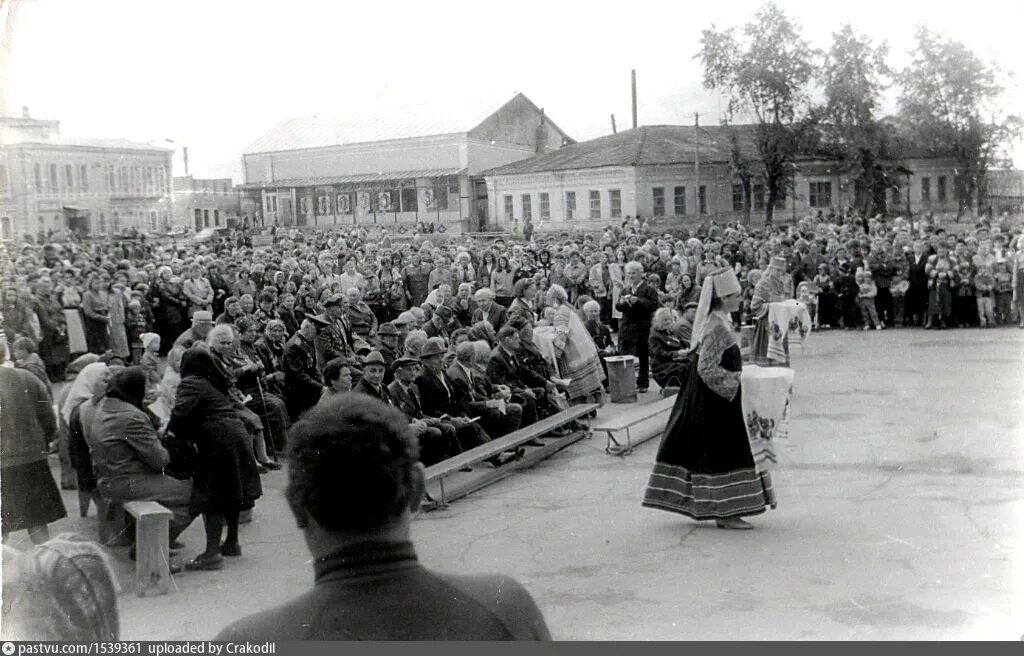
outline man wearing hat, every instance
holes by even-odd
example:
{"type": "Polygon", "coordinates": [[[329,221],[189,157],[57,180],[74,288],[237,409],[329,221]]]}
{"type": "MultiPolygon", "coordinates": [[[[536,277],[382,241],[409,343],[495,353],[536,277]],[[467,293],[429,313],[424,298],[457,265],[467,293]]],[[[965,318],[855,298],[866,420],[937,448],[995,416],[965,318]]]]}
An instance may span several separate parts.
{"type": "Polygon", "coordinates": [[[475,324],[481,321],[488,321],[496,331],[500,330],[507,320],[507,312],[506,308],[495,302],[495,296],[493,291],[486,287],[479,290],[475,293],[474,298],[477,304],[477,309],[473,314],[472,323],[475,324]]]}
{"type": "Polygon", "coordinates": [[[387,366],[380,351],[374,350],[367,355],[363,362],[363,375],[360,381],[353,387],[353,391],[371,396],[389,405],[395,405],[387,387],[383,383],[385,373],[387,366]]]}
{"type": "Polygon", "coordinates": [[[301,414],[316,404],[322,393],[324,385],[315,342],[321,332],[326,330],[331,323],[321,315],[308,315],[303,321],[298,332],[285,345],[283,369],[285,373],[285,403],[292,421],[296,421],[301,414]]]}
{"type": "Polygon", "coordinates": [[[325,316],[329,324],[325,330],[318,333],[315,344],[319,361],[322,365],[334,358],[341,357],[352,360],[356,354],[356,346],[351,329],[346,318],[347,299],[345,295],[340,293],[330,295],[324,303],[325,316]]]}
{"type": "Polygon", "coordinates": [[[394,378],[392,366],[396,359],[404,355],[404,347],[400,341],[399,332],[394,323],[388,322],[380,325],[377,332],[378,343],[377,350],[383,355],[387,367],[387,371],[384,382],[389,385],[394,378]]]}
{"type": "Polygon", "coordinates": [[[435,464],[460,452],[455,426],[450,422],[425,415],[416,381],[421,369],[419,359],[402,357],[395,360],[393,367],[394,380],[387,387],[394,406],[405,414],[409,419],[420,440],[421,448],[421,460],[426,467],[435,464]]]}
{"type": "Polygon", "coordinates": [[[418,329],[419,323],[414,314],[409,311],[402,311],[393,322],[398,331],[399,339],[399,343],[403,343],[410,331],[418,329]]]}
{"type": "Polygon", "coordinates": [[[687,348],[692,340],[692,330],[698,306],[698,302],[688,302],[683,307],[683,314],[676,330],[677,335],[687,348]]]}
{"type": "Polygon", "coordinates": [[[195,343],[204,341],[214,325],[212,312],[205,310],[198,310],[193,313],[192,320],[192,327],[177,337],[173,344],[173,347],[181,347],[184,349],[190,349],[195,343]]]}
{"type": "Polygon", "coordinates": [[[450,336],[449,331],[449,327],[454,317],[454,313],[450,307],[442,304],[435,308],[432,316],[429,322],[424,326],[424,330],[429,337],[438,337],[444,340],[446,346],[449,341],[450,336]]]}

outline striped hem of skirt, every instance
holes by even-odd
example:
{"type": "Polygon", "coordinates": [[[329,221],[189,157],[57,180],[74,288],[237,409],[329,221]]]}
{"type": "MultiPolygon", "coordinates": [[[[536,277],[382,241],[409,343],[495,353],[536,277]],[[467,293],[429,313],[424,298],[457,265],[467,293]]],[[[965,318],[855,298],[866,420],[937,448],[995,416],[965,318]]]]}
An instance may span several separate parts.
{"type": "Polygon", "coordinates": [[[642,502],[643,506],[675,512],[696,519],[719,519],[754,515],[764,512],[768,507],[775,508],[777,504],[770,474],[753,469],[744,469],[718,474],[705,474],[689,472],[686,468],[658,463],[652,473],[642,502]]]}

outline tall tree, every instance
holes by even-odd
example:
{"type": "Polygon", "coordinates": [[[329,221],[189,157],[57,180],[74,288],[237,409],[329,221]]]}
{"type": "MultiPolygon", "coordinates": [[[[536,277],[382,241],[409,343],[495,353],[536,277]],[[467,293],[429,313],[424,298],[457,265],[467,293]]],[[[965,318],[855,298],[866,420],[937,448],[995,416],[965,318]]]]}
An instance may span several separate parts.
{"type": "Polygon", "coordinates": [[[850,25],[844,24],[833,36],[832,45],[825,55],[819,78],[824,94],[824,102],[817,110],[820,131],[825,147],[836,154],[853,173],[856,188],[861,192],[856,195],[855,204],[865,215],[885,211],[885,191],[891,184],[886,160],[893,155],[887,147],[889,142],[885,125],[878,121],[877,114],[881,95],[893,73],[886,63],[888,49],[885,43],[875,46],[869,37],[858,36],[850,25]]]}
{"type": "Polygon", "coordinates": [[[704,69],[704,87],[726,93],[728,98],[727,115],[730,120],[737,115],[752,114],[756,119],[756,142],[767,193],[766,220],[771,223],[777,200],[784,200],[794,174],[793,164],[809,126],[807,85],[813,77],[815,52],[801,36],[799,26],[782,12],[774,3],[770,2],[761,7],[752,21],[743,26],[739,35],[733,27],[724,31],[703,30],[699,55],[704,69]]]}
{"type": "Polygon", "coordinates": [[[901,123],[909,138],[920,145],[942,151],[954,150],[958,163],[955,188],[960,214],[971,209],[982,211],[985,205],[986,176],[989,168],[1006,162],[1006,146],[1021,134],[1022,122],[1020,116],[1006,114],[999,105],[1002,95],[1002,72],[996,64],[983,61],[961,43],[919,25],[915,33],[916,47],[911,51],[912,61],[899,75],[901,94],[899,99],[901,123]]]}

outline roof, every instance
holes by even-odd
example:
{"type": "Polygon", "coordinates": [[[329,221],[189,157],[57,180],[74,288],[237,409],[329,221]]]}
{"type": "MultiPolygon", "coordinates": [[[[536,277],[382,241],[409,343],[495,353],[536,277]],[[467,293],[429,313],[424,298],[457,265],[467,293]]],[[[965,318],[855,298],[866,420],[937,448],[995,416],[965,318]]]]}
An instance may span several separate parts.
{"type": "Polygon", "coordinates": [[[117,150],[140,150],[171,153],[172,149],[141,142],[136,142],[123,139],[82,138],[63,136],[53,136],[45,138],[31,135],[15,135],[5,139],[5,145],[35,145],[69,147],[98,148],[117,150]]]}
{"type": "Polygon", "coordinates": [[[483,175],[511,175],[546,171],[569,170],[623,166],[635,166],[692,163],[697,155],[701,162],[730,162],[731,136],[734,132],[740,140],[741,151],[754,154],[753,135],[749,130],[737,130],[724,126],[695,127],[690,126],[657,125],[640,127],[582,142],[568,145],[558,150],[485,171],[483,175]]]}
{"type": "Polygon", "coordinates": [[[283,179],[264,182],[257,182],[241,185],[242,188],[255,189],[267,187],[302,187],[339,184],[354,184],[401,180],[411,180],[419,178],[433,178],[466,174],[467,168],[447,168],[443,169],[413,170],[409,171],[389,171],[373,174],[355,174],[349,175],[283,179]]]}
{"type": "Polygon", "coordinates": [[[354,110],[341,117],[311,116],[284,120],[246,147],[243,152],[249,154],[336,146],[429,136],[466,133],[476,127],[507,104],[524,95],[518,92],[511,99],[499,100],[492,99],[450,100],[442,106],[425,103],[392,103],[379,100],[377,107],[354,110]]]}

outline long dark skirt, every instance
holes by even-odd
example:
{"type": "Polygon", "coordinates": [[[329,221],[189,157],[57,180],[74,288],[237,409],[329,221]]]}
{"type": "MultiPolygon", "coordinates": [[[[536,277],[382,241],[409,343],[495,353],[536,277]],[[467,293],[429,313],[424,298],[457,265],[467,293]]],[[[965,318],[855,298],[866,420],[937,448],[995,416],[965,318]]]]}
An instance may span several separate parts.
{"type": "Polygon", "coordinates": [[[42,526],[66,517],[66,512],[60,492],[57,487],[46,460],[41,460],[29,463],[0,468],[0,493],[2,532],[7,533],[42,526]]]}
{"type": "Polygon", "coordinates": [[[86,317],[83,320],[86,343],[89,352],[102,355],[109,349],[109,335],[107,323],[86,317]]]}
{"type": "Polygon", "coordinates": [[[262,488],[251,444],[251,439],[241,421],[236,418],[217,415],[206,418],[202,424],[200,434],[194,438],[198,446],[198,462],[194,473],[190,508],[193,513],[221,513],[252,508],[256,499],[262,495],[262,488]]]}
{"type": "MultiPolygon", "coordinates": [[[[747,516],[761,513],[776,503],[769,472],[759,472],[754,462],[742,412],[741,391],[731,400],[726,400],[710,389],[698,375],[696,356],[691,362],[685,385],[678,394],[657,455],[656,462],[642,502],[644,506],[678,513],[700,520],[747,516]]],[[[722,355],[722,367],[732,371],[741,371],[742,364],[739,346],[733,345],[722,355]]]]}

